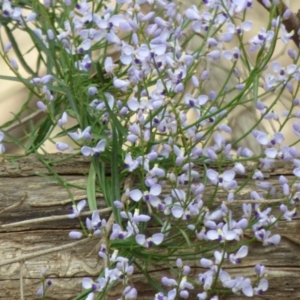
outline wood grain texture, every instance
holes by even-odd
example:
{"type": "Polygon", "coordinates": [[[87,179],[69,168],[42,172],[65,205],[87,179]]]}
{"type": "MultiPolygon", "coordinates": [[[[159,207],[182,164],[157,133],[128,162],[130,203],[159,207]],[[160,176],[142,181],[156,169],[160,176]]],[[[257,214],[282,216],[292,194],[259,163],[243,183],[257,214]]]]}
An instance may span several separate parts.
{"type": "MultiPolygon", "coordinates": [[[[79,228],[78,221],[65,218],[58,220],[39,223],[26,224],[21,226],[4,227],[8,224],[33,219],[68,214],[71,200],[65,187],[61,186],[47,168],[32,155],[12,162],[8,159],[0,163],[0,212],[4,209],[19,202],[26,193],[27,197],[23,205],[7,211],[0,215],[0,299],[20,299],[20,277],[22,282],[24,299],[34,299],[40,284],[40,270],[46,267],[53,284],[49,290],[47,299],[73,299],[81,290],[81,279],[87,276],[94,277],[98,275],[102,267],[102,261],[97,255],[87,256],[98,242],[100,238],[88,238],[80,244],[72,247],[72,243],[68,236],[69,231],[79,228]],[[21,262],[9,263],[10,261],[27,255],[32,257],[21,262]],[[48,252],[53,249],[65,245],[71,246],[60,251],[48,252]],[[34,253],[42,253],[45,250],[45,255],[34,256],[34,253]]],[[[233,275],[240,275],[253,277],[255,263],[264,264],[268,271],[269,289],[263,299],[300,299],[300,219],[297,218],[291,222],[280,222],[276,232],[282,235],[282,242],[277,247],[263,247],[259,242],[251,244],[249,256],[238,266],[226,265],[225,269],[233,275]]],[[[77,201],[86,198],[85,188],[90,161],[82,157],[75,157],[69,160],[65,160],[63,155],[54,155],[49,157],[49,163],[55,172],[69,183],[69,191],[77,201]]],[[[153,299],[154,292],[141,273],[136,269],[132,284],[138,289],[139,295],[138,299],[153,299]]],[[[285,174],[289,179],[293,178],[291,165],[280,162],[267,174],[267,181],[273,182],[274,186],[278,186],[278,174],[285,174]]],[[[251,186],[255,186],[255,181],[251,181],[240,193],[231,207],[236,214],[240,209],[241,201],[248,199],[251,186]]],[[[153,261],[149,269],[151,276],[159,281],[162,276],[172,276],[161,264],[153,261]]],[[[204,271],[199,264],[199,256],[192,266],[192,274],[197,278],[197,274],[204,271]]],[[[117,288],[108,294],[107,299],[116,299],[119,295],[119,289],[117,288]]],[[[213,186],[207,186],[204,202],[209,199],[214,190],[213,186]]],[[[99,209],[106,207],[101,194],[97,199],[99,209]]],[[[221,299],[240,299],[243,297],[233,295],[221,299]]],[[[216,201],[223,201],[225,194],[219,193],[216,201]]],[[[274,195],[273,200],[279,199],[283,196],[279,193],[274,195]]],[[[109,211],[100,215],[108,219],[109,211]]],[[[195,299],[200,290],[193,290],[195,299]]],[[[165,185],[164,194],[168,193],[169,187],[165,185]]],[[[252,237],[250,232],[245,235],[245,239],[252,237]]],[[[276,203],[273,211],[276,215],[276,203]]],[[[248,166],[248,173],[252,167],[248,166]]],[[[261,299],[260,296],[253,299],[261,299]]],[[[242,182],[243,178],[237,180],[242,182]]]]}

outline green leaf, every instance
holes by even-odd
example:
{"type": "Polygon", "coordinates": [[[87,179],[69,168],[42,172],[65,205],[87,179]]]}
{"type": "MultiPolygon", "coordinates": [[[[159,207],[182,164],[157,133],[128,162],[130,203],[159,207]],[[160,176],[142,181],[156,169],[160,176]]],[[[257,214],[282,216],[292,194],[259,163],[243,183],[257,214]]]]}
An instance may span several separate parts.
{"type": "Polygon", "coordinates": [[[118,132],[116,128],[112,128],[112,141],[111,162],[111,176],[112,180],[111,189],[112,193],[111,206],[113,210],[115,219],[118,224],[121,224],[121,219],[120,214],[118,210],[114,205],[113,201],[121,199],[121,195],[120,191],[121,187],[120,183],[120,179],[119,164],[118,165],[119,157],[119,153],[122,149],[119,144],[119,136],[118,132]]]}
{"type": "Polygon", "coordinates": [[[29,66],[24,59],[24,57],[22,53],[20,52],[19,47],[19,46],[16,41],[13,34],[12,35],[12,31],[6,24],[2,24],[4,28],[9,40],[11,43],[17,57],[19,61],[23,67],[27,72],[31,74],[31,76],[36,77],[37,75],[29,66]]]}
{"type": "Polygon", "coordinates": [[[91,163],[87,182],[87,196],[89,208],[92,212],[93,211],[97,210],[96,196],[95,185],[96,174],[95,170],[94,165],[95,164],[91,163]]]}

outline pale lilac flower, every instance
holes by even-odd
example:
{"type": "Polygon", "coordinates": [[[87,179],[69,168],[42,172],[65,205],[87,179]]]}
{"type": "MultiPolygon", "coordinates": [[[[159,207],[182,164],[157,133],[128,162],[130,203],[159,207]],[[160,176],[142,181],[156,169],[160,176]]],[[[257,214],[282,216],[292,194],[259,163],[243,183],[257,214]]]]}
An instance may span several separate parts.
{"type": "Polygon", "coordinates": [[[268,288],[268,280],[264,278],[262,278],[259,282],[257,287],[254,288],[254,293],[258,295],[262,295],[268,288]]]}
{"type": "Polygon", "coordinates": [[[88,94],[92,96],[97,94],[98,93],[98,89],[96,87],[92,86],[88,88],[88,94]]]}
{"type": "Polygon", "coordinates": [[[253,37],[249,40],[250,47],[249,49],[250,53],[253,53],[260,49],[264,44],[265,48],[267,48],[272,41],[274,37],[274,31],[269,30],[267,31],[266,32],[265,28],[261,28],[261,29],[257,35],[253,37]]]}
{"type": "Polygon", "coordinates": [[[68,120],[68,116],[66,112],[63,112],[62,116],[58,121],[57,123],[59,127],[64,127],[62,126],[66,124],[68,120]]]}
{"type": "Polygon", "coordinates": [[[247,256],[248,254],[248,247],[244,245],[238,250],[239,251],[235,254],[231,254],[230,253],[229,258],[232,264],[237,264],[241,263],[241,259],[247,256]]]}
{"type": "Polygon", "coordinates": [[[206,300],[208,295],[207,296],[207,292],[203,291],[205,292],[202,292],[197,294],[198,300],[206,300]]]}
{"type": "Polygon", "coordinates": [[[78,129],[77,132],[68,132],[68,134],[73,140],[77,141],[81,139],[83,139],[87,141],[90,141],[92,137],[90,133],[91,129],[91,126],[87,126],[82,132],[81,129],[78,129]]]}
{"type": "Polygon", "coordinates": [[[125,157],[124,163],[124,167],[130,171],[131,172],[136,169],[139,165],[139,162],[137,160],[133,160],[131,154],[132,153],[127,153],[125,157]]]}
{"type": "Polygon", "coordinates": [[[238,174],[245,174],[246,171],[244,165],[241,163],[236,162],[234,165],[233,170],[238,174]]]}
{"type": "MultiPolygon", "coordinates": [[[[94,282],[91,278],[85,277],[82,280],[82,287],[85,289],[92,289],[92,291],[102,291],[105,286],[106,286],[108,280],[109,282],[110,278],[110,273],[113,275],[112,271],[109,271],[106,267],[105,274],[105,278],[102,277],[98,278],[96,282],[94,282]]],[[[88,299],[94,299],[94,293],[92,292],[91,294],[90,292],[88,297],[91,297],[88,299]],[[91,295],[92,293],[92,296],[89,296],[91,295]]],[[[112,276],[111,279],[114,280],[114,276],[112,276]]]]}
{"type": "Polygon", "coordinates": [[[226,223],[220,228],[216,230],[208,230],[208,231],[206,235],[209,240],[217,240],[220,242],[230,241],[236,239],[238,239],[238,235],[235,230],[231,230],[228,225],[228,223],[226,223]]]}
{"type": "Polygon", "coordinates": [[[210,180],[212,184],[217,185],[218,185],[225,188],[226,189],[234,189],[237,185],[236,181],[234,180],[235,176],[235,172],[232,170],[228,170],[223,172],[223,174],[220,174],[216,171],[212,169],[208,169],[206,173],[207,176],[210,180]]]}
{"type": "Polygon", "coordinates": [[[62,142],[56,142],[56,149],[63,152],[64,151],[68,150],[68,151],[72,152],[73,150],[74,149],[67,144],[62,142]]]}
{"type": "Polygon", "coordinates": [[[88,12],[90,9],[90,4],[88,4],[86,0],[82,0],[76,4],[76,7],[82,14],[88,12]]]}
{"type": "Polygon", "coordinates": [[[283,212],[283,216],[285,220],[290,221],[297,215],[296,211],[296,207],[294,207],[290,212],[288,209],[286,205],[282,204],[281,203],[280,208],[281,212],[283,212]]]}
{"type": "Polygon", "coordinates": [[[162,233],[156,233],[152,235],[153,236],[146,239],[146,236],[143,234],[137,234],[135,237],[136,242],[140,245],[147,248],[152,246],[153,244],[158,245],[162,243],[163,242],[164,236],[162,233]]]}
{"type": "Polygon", "coordinates": [[[222,269],[221,269],[219,274],[219,278],[222,283],[224,287],[232,289],[236,284],[236,280],[232,279],[228,272],[227,272],[222,269]]]}
{"type": "Polygon", "coordinates": [[[52,281],[50,279],[46,279],[45,283],[39,288],[36,294],[36,295],[38,298],[42,298],[45,293],[46,290],[52,285],[52,281]]]}
{"type": "Polygon", "coordinates": [[[212,260],[204,258],[201,258],[200,261],[200,265],[204,268],[212,268],[214,266],[214,262],[212,260]]]}
{"type": "Polygon", "coordinates": [[[13,12],[13,7],[12,9],[10,1],[6,0],[4,0],[2,3],[2,13],[4,17],[8,17],[12,16],[13,12]]]}
{"type": "Polygon", "coordinates": [[[252,297],[253,295],[253,289],[251,284],[251,280],[248,278],[244,278],[240,276],[237,276],[235,279],[236,284],[235,285],[232,289],[233,293],[237,293],[240,291],[242,291],[244,295],[248,297],[252,297]]]}
{"type": "Polygon", "coordinates": [[[120,201],[119,200],[115,200],[114,202],[114,206],[119,209],[123,209],[124,208],[124,204],[120,201]]]}
{"type": "Polygon", "coordinates": [[[150,204],[155,206],[155,203],[160,200],[158,196],[161,194],[162,190],[162,188],[160,184],[154,184],[150,187],[150,191],[148,192],[144,192],[144,201],[149,201],[150,203],[150,204]]]}
{"type": "Polygon", "coordinates": [[[264,222],[268,219],[268,215],[271,211],[273,209],[269,207],[267,208],[263,211],[261,211],[259,204],[255,206],[255,212],[254,214],[257,219],[259,219],[259,221],[263,223],[264,222]]]}
{"type": "Polygon", "coordinates": [[[132,190],[131,190],[129,194],[131,199],[136,202],[140,201],[143,195],[143,194],[140,190],[136,189],[132,190]]]}
{"type": "Polygon", "coordinates": [[[262,145],[267,146],[271,146],[271,147],[277,144],[281,144],[285,139],[283,134],[279,132],[274,133],[273,136],[267,134],[263,132],[256,130],[255,130],[252,132],[257,141],[262,145]]]}
{"type": "Polygon", "coordinates": [[[249,149],[244,147],[239,147],[237,151],[237,155],[239,156],[249,158],[247,157],[251,157],[255,154],[249,149]]]}
{"type": "Polygon", "coordinates": [[[113,85],[117,88],[124,92],[126,92],[130,85],[130,81],[126,79],[125,80],[119,79],[115,77],[114,77],[113,81],[113,85]]]}
{"type": "Polygon", "coordinates": [[[293,174],[298,177],[300,177],[300,167],[298,167],[293,170],[293,174]]]}
{"type": "Polygon", "coordinates": [[[295,60],[297,58],[297,54],[296,50],[292,49],[288,49],[287,53],[289,56],[291,58],[295,60]]]}
{"type": "Polygon", "coordinates": [[[147,222],[152,218],[149,216],[144,214],[140,214],[139,211],[139,209],[135,209],[133,216],[131,212],[126,212],[124,211],[120,212],[121,217],[127,219],[128,219],[136,224],[139,224],[141,222],[147,222]]]}
{"type": "Polygon", "coordinates": [[[164,295],[162,292],[155,294],[154,300],[175,300],[176,294],[176,288],[173,289],[169,291],[168,291],[167,295],[164,295]]]}
{"type": "Polygon", "coordinates": [[[46,84],[52,81],[53,80],[53,76],[49,74],[46,75],[40,78],[40,83],[45,84],[46,84]]]}
{"type": "Polygon", "coordinates": [[[37,16],[38,15],[34,12],[32,12],[28,14],[25,19],[25,22],[31,22],[35,20],[37,16]]]}
{"type": "Polygon", "coordinates": [[[69,237],[72,239],[80,239],[82,236],[83,235],[82,232],[76,231],[72,231],[69,233],[69,237]]]}
{"type": "Polygon", "coordinates": [[[16,70],[18,70],[19,67],[17,62],[15,58],[11,58],[10,61],[11,67],[16,70]]]}
{"type": "Polygon", "coordinates": [[[88,230],[93,231],[93,235],[96,236],[97,236],[101,235],[101,231],[100,228],[105,228],[106,224],[106,220],[104,219],[101,220],[99,214],[99,212],[95,211],[92,214],[92,219],[86,218],[86,226],[88,230]]]}
{"type": "Polygon", "coordinates": [[[266,271],[265,266],[257,264],[256,264],[254,269],[255,271],[255,272],[259,278],[263,277],[264,276],[266,271]]]}
{"type": "Polygon", "coordinates": [[[133,228],[130,222],[128,222],[127,225],[127,231],[125,231],[121,228],[119,224],[113,224],[112,228],[112,232],[110,236],[110,240],[121,239],[125,239],[129,237],[134,234],[134,230],[138,230],[137,228],[133,228]]]}
{"type": "Polygon", "coordinates": [[[266,148],[264,154],[265,152],[266,157],[273,159],[277,157],[278,153],[278,150],[275,148],[266,148]]]}
{"type": "Polygon", "coordinates": [[[298,122],[294,122],[292,126],[294,134],[299,137],[300,137],[300,124],[298,122]]]}
{"type": "Polygon", "coordinates": [[[255,238],[256,236],[257,240],[262,241],[264,246],[270,245],[268,246],[278,245],[280,242],[281,238],[279,234],[276,234],[270,237],[271,233],[270,231],[266,231],[263,229],[262,229],[255,232],[255,238]]]}
{"type": "Polygon", "coordinates": [[[194,286],[190,283],[187,281],[187,277],[185,276],[184,275],[179,283],[179,285],[178,285],[180,290],[189,289],[194,289],[194,286]]]}
{"type": "Polygon", "coordinates": [[[248,0],[233,0],[232,2],[234,6],[234,12],[237,14],[244,12],[247,9],[248,5],[248,0]]]}
{"type": "Polygon", "coordinates": [[[118,253],[118,250],[114,250],[113,254],[108,258],[107,253],[108,255],[107,250],[107,248],[105,244],[101,244],[100,249],[98,253],[99,257],[100,257],[106,260],[109,259],[109,261],[110,261],[114,262],[116,257],[117,257],[118,253]]]}
{"type": "Polygon", "coordinates": [[[127,300],[129,300],[138,298],[137,297],[137,290],[135,288],[128,286],[124,289],[123,294],[123,296],[125,300],[129,299],[127,300]]]}
{"type": "MultiPolygon", "coordinates": [[[[86,296],[85,300],[94,300],[95,295],[92,291],[91,293],[89,293],[87,297],[86,296]]],[[[65,2],[68,1],[70,0],[65,0],[65,2]]]]}
{"type": "Polygon", "coordinates": [[[92,64],[92,61],[89,55],[87,54],[85,55],[84,55],[83,59],[75,62],[74,64],[75,68],[76,68],[82,71],[88,71],[90,68],[92,64]]]}
{"type": "Polygon", "coordinates": [[[5,53],[9,52],[12,47],[12,43],[11,42],[7,42],[4,46],[4,51],[5,53]]]}
{"type": "Polygon", "coordinates": [[[75,218],[79,216],[80,214],[80,213],[85,206],[86,204],[86,200],[82,200],[78,202],[77,207],[76,205],[72,205],[70,208],[71,214],[68,215],[68,218],[75,218]]]}
{"type": "Polygon", "coordinates": [[[281,41],[285,44],[287,44],[291,38],[292,38],[294,34],[293,30],[289,32],[287,31],[285,26],[284,24],[280,24],[280,27],[282,31],[282,35],[280,37],[281,41]]]}
{"type": "Polygon", "coordinates": [[[4,145],[0,143],[0,154],[6,153],[5,152],[5,146],[4,145]]]}
{"type": "Polygon", "coordinates": [[[219,61],[221,56],[221,51],[219,50],[213,50],[207,54],[206,57],[208,61],[219,61]]]}
{"type": "Polygon", "coordinates": [[[55,37],[54,33],[52,29],[48,29],[47,32],[47,36],[49,40],[54,40],[55,37]]]}
{"type": "Polygon", "coordinates": [[[213,274],[214,276],[215,271],[209,270],[204,273],[200,274],[199,273],[198,279],[199,283],[203,285],[204,292],[205,291],[207,291],[211,289],[211,285],[212,285],[214,279],[213,274]]]}
{"type": "Polygon", "coordinates": [[[118,66],[114,64],[113,65],[113,61],[112,57],[106,57],[104,64],[104,68],[107,74],[113,74],[114,69],[118,66]]]}
{"type": "Polygon", "coordinates": [[[252,213],[252,207],[250,203],[246,204],[248,203],[243,203],[242,205],[243,213],[244,213],[242,217],[244,217],[248,219],[248,221],[251,217],[252,213]]]}
{"type": "Polygon", "coordinates": [[[47,105],[45,105],[42,101],[38,101],[37,104],[38,109],[40,109],[40,110],[45,112],[46,110],[47,112],[47,107],[48,109],[47,105]]]}
{"type": "Polygon", "coordinates": [[[44,0],[43,3],[44,1],[44,6],[47,8],[49,8],[51,5],[52,0],[44,0]]]}
{"type": "Polygon", "coordinates": [[[3,154],[5,152],[5,148],[3,144],[2,143],[3,140],[5,136],[3,132],[1,130],[0,133],[0,154],[3,154]]]}
{"type": "Polygon", "coordinates": [[[85,51],[87,51],[91,48],[92,44],[92,41],[89,39],[85,39],[77,48],[77,52],[81,54],[85,51]]]}
{"type": "Polygon", "coordinates": [[[166,287],[177,286],[177,281],[175,279],[166,277],[162,277],[161,281],[163,285],[168,286],[166,287]]]}
{"type": "Polygon", "coordinates": [[[103,152],[105,150],[106,140],[101,140],[97,143],[96,147],[92,147],[92,148],[87,146],[83,146],[81,149],[81,153],[85,156],[99,156],[101,152],[103,152]]]}

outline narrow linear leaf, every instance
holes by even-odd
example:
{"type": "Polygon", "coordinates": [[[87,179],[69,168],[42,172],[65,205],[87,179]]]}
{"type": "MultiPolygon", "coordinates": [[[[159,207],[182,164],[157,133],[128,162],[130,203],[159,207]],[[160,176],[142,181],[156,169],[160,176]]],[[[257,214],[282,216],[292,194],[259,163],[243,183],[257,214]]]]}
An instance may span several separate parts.
{"type": "Polygon", "coordinates": [[[97,210],[96,196],[95,187],[96,172],[95,171],[94,165],[95,164],[91,163],[88,177],[87,182],[87,197],[89,208],[92,211],[97,210]]]}
{"type": "Polygon", "coordinates": [[[34,77],[38,76],[37,75],[29,66],[24,59],[24,57],[22,53],[20,52],[19,47],[13,35],[11,30],[7,25],[3,25],[4,28],[9,40],[10,41],[17,56],[19,61],[26,71],[32,75],[34,77]]]}
{"type": "Polygon", "coordinates": [[[114,205],[113,201],[116,200],[120,200],[121,197],[120,192],[120,177],[119,166],[118,162],[119,152],[122,149],[119,146],[118,138],[118,134],[117,129],[113,128],[112,142],[111,161],[112,162],[111,167],[111,172],[112,182],[111,189],[112,193],[111,206],[113,210],[116,222],[121,225],[121,218],[118,210],[114,205]]]}

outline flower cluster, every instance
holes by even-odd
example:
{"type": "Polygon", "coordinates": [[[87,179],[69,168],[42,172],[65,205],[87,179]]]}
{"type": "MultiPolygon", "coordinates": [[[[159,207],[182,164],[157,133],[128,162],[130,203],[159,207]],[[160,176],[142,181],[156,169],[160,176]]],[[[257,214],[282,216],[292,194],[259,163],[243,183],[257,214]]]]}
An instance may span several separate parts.
{"type": "Polygon", "coordinates": [[[44,299],[45,298],[46,292],[51,285],[52,285],[52,281],[51,280],[46,278],[46,274],[47,270],[44,268],[42,268],[40,272],[40,276],[41,278],[42,284],[36,293],[36,297],[44,299]]]}
{"type": "MultiPolygon", "coordinates": [[[[68,151],[91,158],[87,192],[92,215],[83,222],[81,213],[86,205],[85,199],[73,205],[68,218],[79,218],[82,229],[69,232],[70,239],[88,237],[102,239],[98,254],[103,260],[105,267],[96,279],[85,277],[82,281],[88,300],[104,294],[118,283],[122,284],[121,299],[137,299],[139,291],[130,283],[136,265],[144,271],[157,259],[171,267],[176,258],[175,278],[165,276],[160,279],[165,292],[159,291],[153,298],[158,300],[187,299],[194,289],[199,300],[218,299],[220,285],[231,293],[249,297],[263,294],[268,288],[264,266],[255,265],[256,280],[242,275],[233,277],[226,270],[225,263],[240,264],[252,249],[244,244],[249,235],[263,246],[277,246],[280,242],[281,236],[273,232],[280,220],[291,221],[296,215],[296,205],[299,201],[300,185],[284,176],[280,176],[276,185],[264,179],[276,160],[293,163],[295,179],[300,177],[300,153],[294,145],[288,145],[282,129],[289,120],[300,116],[297,108],[300,104],[293,86],[298,85],[300,78],[297,54],[289,50],[290,64],[283,66],[271,57],[279,37],[284,44],[292,35],[285,30],[281,17],[274,16],[275,10],[270,10],[270,23],[254,33],[252,21],[245,18],[252,6],[252,0],[232,1],[203,1],[197,5],[183,5],[180,10],[174,2],[162,0],[150,1],[117,0],[115,6],[81,0],[75,5],[70,1],[58,1],[57,6],[47,0],[41,7],[44,13],[66,11],[67,15],[61,14],[61,21],[42,28],[34,12],[24,18],[22,10],[12,6],[8,0],[2,2],[2,15],[31,33],[32,39],[46,58],[47,75],[40,77],[32,74],[32,79],[23,81],[31,91],[39,97],[38,108],[46,114],[40,133],[27,149],[34,149],[47,139],[54,140],[57,151],[68,151]],[[96,210],[96,190],[102,193],[107,205],[112,207],[113,222],[107,221],[96,210]],[[206,271],[193,280],[190,272],[191,266],[183,264],[182,252],[186,259],[195,258],[206,271]],[[289,110],[279,114],[274,107],[283,92],[290,101],[289,110]],[[251,178],[256,184],[248,189],[248,201],[238,202],[240,190],[251,178]],[[270,104],[264,103],[264,96],[277,93],[277,98],[270,104]],[[125,184],[124,190],[116,191],[126,177],[138,179],[125,184]],[[279,190],[283,197],[277,202],[268,202],[279,190]],[[273,133],[269,133],[261,121],[273,124],[273,133]],[[245,161],[253,161],[253,172],[249,175],[245,161]],[[56,127],[62,131],[51,138],[49,132],[56,127]],[[157,254],[160,249],[168,250],[169,257],[157,254]],[[104,171],[108,165],[112,178],[106,178],[104,171]],[[33,30],[28,27],[27,22],[34,22],[37,27],[33,30]],[[155,11],[147,11],[145,7],[148,2],[155,11]],[[259,89],[259,78],[263,78],[262,93],[259,89]],[[244,40],[245,32],[252,37],[244,40]],[[257,55],[254,63],[250,55],[257,55]],[[216,79],[224,68],[225,73],[216,79]],[[238,41],[238,45],[232,46],[233,41],[238,41]]],[[[13,43],[3,46],[2,57],[10,64],[13,71],[18,75],[18,62],[9,56],[13,43]]],[[[300,124],[295,120],[291,130],[297,139],[300,135],[300,124]]],[[[5,152],[2,143],[4,133],[0,131],[0,153],[5,152]]]]}

